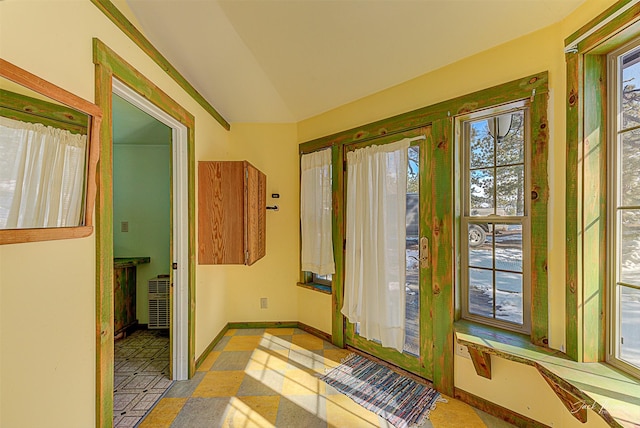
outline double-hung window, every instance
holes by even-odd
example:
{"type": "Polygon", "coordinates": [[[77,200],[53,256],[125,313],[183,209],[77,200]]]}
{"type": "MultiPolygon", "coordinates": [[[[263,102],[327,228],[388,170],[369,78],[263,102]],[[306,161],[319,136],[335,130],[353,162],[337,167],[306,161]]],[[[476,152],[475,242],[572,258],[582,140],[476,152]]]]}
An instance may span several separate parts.
{"type": "Polygon", "coordinates": [[[469,320],[523,333],[530,333],[530,278],[529,243],[530,239],[529,172],[528,109],[523,100],[511,104],[461,117],[457,121],[461,169],[460,186],[461,219],[460,224],[460,246],[462,297],[462,316],[469,320]]]}
{"type": "Polygon", "coordinates": [[[609,325],[609,361],[639,375],[640,373],[640,109],[640,39],[609,54],[609,89],[612,108],[609,117],[610,125],[608,155],[609,164],[608,183],[608,231],[609,325]]]}

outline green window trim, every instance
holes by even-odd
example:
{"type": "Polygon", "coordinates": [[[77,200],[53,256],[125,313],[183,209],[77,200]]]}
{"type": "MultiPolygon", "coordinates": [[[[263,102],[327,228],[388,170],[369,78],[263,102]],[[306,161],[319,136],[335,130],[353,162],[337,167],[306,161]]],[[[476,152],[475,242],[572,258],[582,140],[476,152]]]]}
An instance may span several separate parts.
{"type": "Polygon", "coordinates": [[[588,362],[605,361],[607,353],[606,291],[606,270],[607,250],[606,246],[607,210],[606,186],[607,156],[607,54],[622,46],[640,35],[640,4],[627,0],[615,4],[565,40],[567,73],[566,140],[567,150],[566,201],[566,352],[573,360],[588,362]]]}
{"type": "Polygon", "coordinates": [[[39,123],[49,126],[70,131],[71,133],[87,135],[88,131],[88,119],[87,115],[65,106],[2,89],[0,89],[0,116],[24,122],[33,123],[39,123]]]}
{"type": "Polygon", "coordinates": [[[549,191],[547,172],[548,138],[547,106],[548,102],[548,72],[539,73],[416,110],[299,144],[300,153],[307,153],[325,147],[332,147],[332,179],[334,218],[333,223],[333,237],[336,272],[333,277],[332,292],[332,341],[337,346],[344,346],[344,320],[340,310],[342,305],[344,260],[343,256],[344,226],[344,145],[362,143],[381,136],[401,135],[405,132],[424,127],[431,127],[426,143],[429,151],[426,185],[433,189],[431,213],[424,213],[424,222],[430,236],[431,276],[430,311],[433,328],[431,354],[425,357],[425,364],[433,364],[433,384],[439,391],[452,396],[454,392],[454,333],[453,322],[460,317],[460,305],[454,280],[455,257],[453,253],[455,232],[459,232],[459,220],[454,211],[454,134],[453,117],[524,99],[531,99],[531,163],[540,167],[532,169],[531,188],[538,196],[531,206],[531,233],[535,238],[531,245],[532,309],[531,343],[546,347],[548,334],[547,259],[547,204],[549,191]]]}

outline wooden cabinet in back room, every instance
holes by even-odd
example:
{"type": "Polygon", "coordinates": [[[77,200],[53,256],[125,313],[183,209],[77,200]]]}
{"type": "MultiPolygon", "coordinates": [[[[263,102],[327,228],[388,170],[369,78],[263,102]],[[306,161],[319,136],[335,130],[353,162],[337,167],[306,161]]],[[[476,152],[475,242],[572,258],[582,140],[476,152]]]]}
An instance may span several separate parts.
{"type": "Polygon", "coordinates": [[[198,248],[198,264],[240,264],[251,265],[264,256],[266,251],[266,176],[246,161],[200,161],[198,167],[198,248]]]}

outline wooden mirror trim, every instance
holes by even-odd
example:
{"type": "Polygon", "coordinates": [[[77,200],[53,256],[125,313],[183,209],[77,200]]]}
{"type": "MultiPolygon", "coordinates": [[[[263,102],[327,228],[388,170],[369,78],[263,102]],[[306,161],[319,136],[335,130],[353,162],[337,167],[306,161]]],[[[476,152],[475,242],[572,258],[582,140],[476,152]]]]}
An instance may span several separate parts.
{"type": "Polygon", "coordinates": [[[83,225],[75,227],[19,229],[6,229],[0,230],[0,244],[8,244],[78,238],[89,236],[93,231],[93,217],[96,192],[96,168],[99,156],[99,131],[102,118],[102,111],[100,107],[61,88],[5,60],[0,57],[0,76],[8,79],[23,86],[88,115],[90,123],[88,134],[88,147],[89,153],[86,174],[87,185],[86,189],[83,225]]]}

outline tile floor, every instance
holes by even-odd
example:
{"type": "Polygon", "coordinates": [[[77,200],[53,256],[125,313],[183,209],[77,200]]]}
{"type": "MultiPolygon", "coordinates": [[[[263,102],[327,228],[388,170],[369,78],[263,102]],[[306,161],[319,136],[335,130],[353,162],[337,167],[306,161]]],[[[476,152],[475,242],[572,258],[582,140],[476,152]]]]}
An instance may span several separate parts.
{"type": "MultiPolygon", "coordinates": [[[[140,424],[140,428],[259,427],[309,428],[318,427],[390,427],[386,421],[361,407],[320,380],[318,375],[337,365],[349,353],[297,328],[229,330],[203,362],[192,380],[176,382],[140,424]]],[[[513,426],[456,400],[450,398],[448,403],[439,403],[424,427],[481,427],[503,428],[513,426]]]]}
{"type": "Polygon", "coordinates": [[[148,412],[173,383],[169,378],[169,340],[168,331],[158,330],[137,330],[125,338],[115,341],[114,346],[114,428],[134,427],[148,412]]]}

